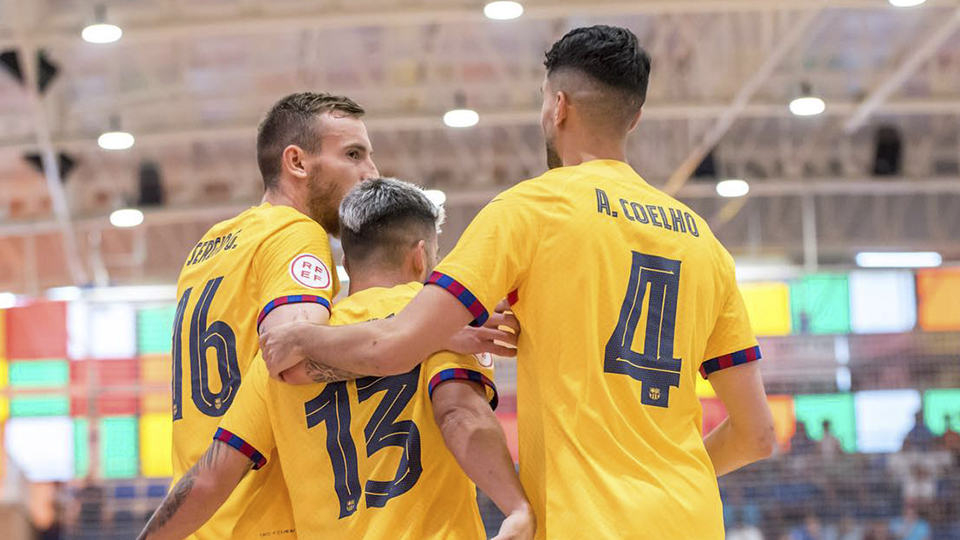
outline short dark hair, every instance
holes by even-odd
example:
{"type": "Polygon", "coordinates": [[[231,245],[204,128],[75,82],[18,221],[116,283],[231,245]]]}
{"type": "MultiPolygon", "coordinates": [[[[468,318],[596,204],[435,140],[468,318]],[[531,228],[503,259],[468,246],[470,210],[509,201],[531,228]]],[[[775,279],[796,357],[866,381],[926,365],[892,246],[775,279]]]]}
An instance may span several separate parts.
{"type": "Polygon", "coordinates": [[[311,153],[319,152],[320,138],[316,121],[317,116],[326,113],[336,112],[358,118],[365,114],[365,109],[347,97],[325,93],[303,92],[286,96],[274,104],[258,128],[257,147],[257,160],[266,190],[276,185],[281,168],[282,155],[285,148],[290,145],[296,145],[311,153]]]}
{"type": "Polygon", "coordinates": [[[413,184],[392,178],[378,178],[362,182],[353,188],[342,201],[339,212],[341,225],[340,240],[345,255],[350,265],[363,265],[374,260],[380,264],[399,264],[407,250],[418,242],[435,236],[444,218],[443,209],[431,202],[422,189],[413,184]]]}
{"type": "Polygon", "coordinates": [[[651,66],[650,56],[639,43],[636,34],[625,28],[602,25],[577,28],[567,33],[546,52],[544,64],[549,75],[561,70],[570,69],[579,71],[607,86],[621,90],[640,99],[641,104],[645,100],[651,66]]]}

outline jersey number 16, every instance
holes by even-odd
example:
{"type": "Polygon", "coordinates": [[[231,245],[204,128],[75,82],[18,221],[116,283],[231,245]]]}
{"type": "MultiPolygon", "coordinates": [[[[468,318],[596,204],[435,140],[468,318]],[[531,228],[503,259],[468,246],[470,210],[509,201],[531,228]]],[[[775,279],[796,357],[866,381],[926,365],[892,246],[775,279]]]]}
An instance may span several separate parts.
{"type": "MultiPolygon", "coordinates": [[[[190,391],[192,400],[199,411],[208,416],[218,417],[224,415],[235,397],[241,381],[237,356],[236,339],[233,329],[225,322],[217,320],[207,325],[208,312],[215,295],[223,279],[222,275],[207,282],[189,320],[188,354],[191,377],[190,391]],[[207,352],[211,348],[215,349],[218,373],[221,383],[221,389],[215,393],[210,388],[207,352]]],[[[182,331],[187,308],[193,289],[189,288],[183,292],[176,309],[173,338],[173,420],[182,419],[183,338],[182,331]]]]}

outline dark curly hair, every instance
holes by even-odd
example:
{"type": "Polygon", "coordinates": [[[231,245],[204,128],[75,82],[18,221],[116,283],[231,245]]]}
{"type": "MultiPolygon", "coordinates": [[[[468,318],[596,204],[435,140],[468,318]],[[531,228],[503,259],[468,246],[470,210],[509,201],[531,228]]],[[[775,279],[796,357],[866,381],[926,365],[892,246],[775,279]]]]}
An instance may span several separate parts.
{"type": "Polygon", "coordinates": [[[569,69],[578,71],[607,86],[624,92],[642,104],[646,96],[651,65],[650,57],[639,43],[635,34],[626,28],[601,25],[573,29],[557,42],[546,52],[544,64],[549,75],[569,69]]]}

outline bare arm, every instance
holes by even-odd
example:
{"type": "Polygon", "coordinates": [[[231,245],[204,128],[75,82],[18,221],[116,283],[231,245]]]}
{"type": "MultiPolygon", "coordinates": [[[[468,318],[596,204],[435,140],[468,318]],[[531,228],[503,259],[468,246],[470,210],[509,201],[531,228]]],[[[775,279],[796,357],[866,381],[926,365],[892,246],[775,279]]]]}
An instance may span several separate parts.
{"type": "MultiPolygon", "coordinates": [[[[293,322],[299,322],[320,325],[326,325],[330,317],[330,312],[324,305],[313,303],[298,303],[283,305],[271,311],[260,324],[259,331],[263,333],[285,324],[293,322]]],[[[287,368],[278,374],[278,379],[291,384],[309,384],[317,382],[333,382],[356,379],[363,375],[326,366],[309,358],[305,358],[291,367],[287,368]]]]}
{"type": "Polygon", "coordinates": [[[184,538],[198,529],[215,513],[226,500],[240,481],[254,465],[249,458],[225,443],[215,439],[204,455],[177,483],[170,491],[139,536],[137,540],[176,540],[184,538]]]}
{"type": "Polygon", "coordinates": [[[532,538],[535,530],[535,520],[529,503],[518,478],[502,429],[487,400],[483,389],[479,384],[470,381],[452,380],[441,384],[434,390],[432,398],[435,419],[441,430],[445,443],[464,471],[510,520],[514,528],[509,534],[502,528],[500,538],[532,538]]]}
{"type": "MultiPolygon", "coordinates": [[[[474,317],[452,294],[437,287],[427,286],[395,317],[353,325],[330,327],[295,322],[275,328],[262,334],[260,344],[271,375],[276,377],[287,368],[308,358],[324,368],[376,376],[394,375],[407,372],[433,353],[446,348],[462,353],[490,352],[512,355],[512,349],[495,344],[494,340],[515,344],[517,336],[490,326],[469,330],[463,347],[454,338],[474,317]]],[[[501,314],[494,324],[509,324],[501,314]]]]}
{"type": "Polygon", "coordinates": [[[756,361],[710,373],[709,381],[728,412],[728,417],[704,438],[704,443],[718,476],[726,474],[756,461],[767,458],[773,453],[775,446],[775,435],[772,415],[770,411],[757,362],[756,361]]]}

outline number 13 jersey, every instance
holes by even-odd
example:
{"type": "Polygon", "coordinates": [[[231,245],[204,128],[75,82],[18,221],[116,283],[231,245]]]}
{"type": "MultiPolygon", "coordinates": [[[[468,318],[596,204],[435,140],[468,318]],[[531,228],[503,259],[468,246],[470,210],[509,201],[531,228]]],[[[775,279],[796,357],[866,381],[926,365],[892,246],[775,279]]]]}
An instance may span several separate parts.
{"type": "Polygon", "coordinates": [[[507,190],[488,204],[465,231],[454,250],[442,261],[428,281],[449,291],[482,323],[500,299],[507,295],[521,324],[518,361],[518,419],[521,480],[538,516],[537,538],[585,539],[590,538],[723,539],[722,510],[715,473],[702,441],[702,408],[695,391],[696,376],[760,358],[734,274],[734,262],[698,215],[679,202],[648,185],[626,163],[598,159],[573,167],[559,168],[507,190]]]}
{"type": "MultiPolygon", "coordinates": [[[[210,444],[221,418],[231,406],[258,350],[258,324],[272,309],[288,303],[309,302],[322,304],[328,308],[340,289],[327,234],[319,224],[291,207],[263,203],[212,227],[188,255],[179,277],[173,343],[173,469],[175,482],[197,462],[210,444]]],[[[293,536],[292,515],[280,471],[267,470],[247,476],[217,513],[191,537],[200,540],[267,535],[274,537],[293,536]],[[260,508],[243,516],[246,505],[256,496],[258,501],[272,501],[276,508],[260,508]],[[269,497],[264,490],[277,492],[269,497]]]]}
{"type": "MultiPolygon", "coordinates": [[[[256,362],[231,411],[223,418],[216,438],[279,457],[291,496],[298,537],[307,539],[480,540],[485,537],[476,499],[476,489],[447,448],[432,411],[431,394],[437,386],[456,379],[472,381],[483,386],[493,408],[496,404],[492,358],[440,351],[406,374],[386,377],[365,377],[354,381],[294,386],[271,380],[263,362],[256,362]]],[[[372,287],[352,294],[335,305],[330,325],[343,325],[390,317],[404,307],[424,285],[412,282],[389,288],[372,287]]]]}

